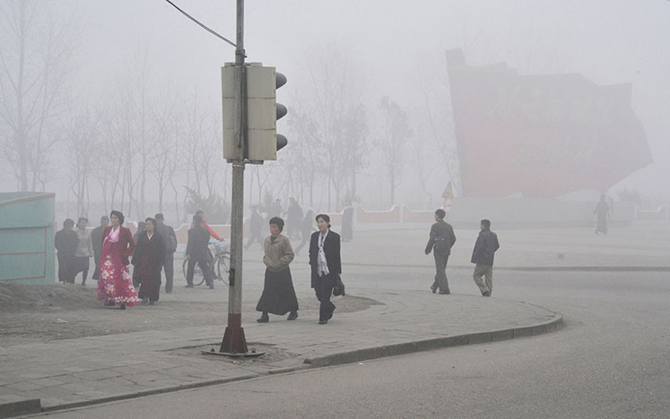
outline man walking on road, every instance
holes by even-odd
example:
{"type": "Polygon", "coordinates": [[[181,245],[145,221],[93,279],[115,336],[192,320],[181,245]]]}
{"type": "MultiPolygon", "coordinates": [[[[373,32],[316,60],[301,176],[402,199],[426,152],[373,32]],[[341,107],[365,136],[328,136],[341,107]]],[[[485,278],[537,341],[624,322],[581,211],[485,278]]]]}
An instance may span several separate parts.
{"type": "Polygon", "coordinates": [[[436,274],[434,282],[430,288],[434,294],[439,290],[439,294],[450,294],[446,269],[451,247],[455,244],[456,238],[452,226],[444,221],[446,214],[443,209],[436,209],[434,218],[436,222],[432,225],[428,242],[424,254],[429,255],[432,249],[436,267],[436,274]]]}
{"type": "Polygon", "coordinates": [[[165,259],[163,267],[165,274],[166,281],[165,288],[165,293],[171,293],[173,288],[174,272],[174,253],[176,252],[178,244],[174,228],[164,223],[164,215],[161,213],[154,215],[157,222],[156,231],[163,239],[165,243],[165,259]]]}
{"type": "Polygon", "coordinates": [[[490,230],[491,221],[485,219],[480,222],[480,232],[475,244],[471,260],[471,262],[476,264],[473,276],[475,282],[484,297],[490,297],[492,292],[492,268],[494,260],[494,253],[499,247],[498,239],[496,234],[490,230]],[[485,278],[485,283],[482,279],[483,275],[485,278]]]}

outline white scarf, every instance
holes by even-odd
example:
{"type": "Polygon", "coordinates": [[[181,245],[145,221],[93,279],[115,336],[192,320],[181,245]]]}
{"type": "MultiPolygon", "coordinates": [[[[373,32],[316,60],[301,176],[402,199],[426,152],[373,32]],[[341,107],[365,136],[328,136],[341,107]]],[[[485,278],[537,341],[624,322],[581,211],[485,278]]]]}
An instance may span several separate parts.
{"type": "Polygon", "coordinates": [[[329,274],[329,270],[328,268],[327,261],[324,250],[324,243],[329,231],[327,231],[325,235],[319,234],[319,241],[318,246],[319,244],[318,263],[318,270],[319,276],[325,276],[329,274]]]}

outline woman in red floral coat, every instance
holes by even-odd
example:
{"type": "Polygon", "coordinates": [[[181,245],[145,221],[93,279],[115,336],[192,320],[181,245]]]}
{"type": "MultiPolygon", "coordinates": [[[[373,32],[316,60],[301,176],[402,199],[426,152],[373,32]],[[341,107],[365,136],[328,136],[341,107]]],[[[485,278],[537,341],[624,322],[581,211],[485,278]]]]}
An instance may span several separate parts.
{"type": "Polygon", "coordinates": [[[129,259],[135,249],[135,242],[129,229],[122,226],[125,217],[118,211],[112,211],[110,217],[112,225],[104,228],[98,287],[98,299],[105,302],[105,306],[113,306],[118,304],[122,310],[139,302],[136,290],[132,283],[132,279],[128,269],[129,259]]]}

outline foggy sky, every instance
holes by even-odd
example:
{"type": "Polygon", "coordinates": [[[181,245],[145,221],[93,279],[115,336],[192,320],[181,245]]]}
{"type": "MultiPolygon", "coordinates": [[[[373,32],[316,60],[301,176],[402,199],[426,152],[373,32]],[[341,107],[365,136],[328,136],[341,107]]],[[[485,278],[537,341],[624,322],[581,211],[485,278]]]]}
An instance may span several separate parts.
{"type": "MultiPolygon", "coordinates": [[[[507,0],[471,1],[424,0],[413,2],[390,0],[344,0],[330,1],[267,0],[246,2],[246,39],[247,61],[273,65],[288,77],[289,82],[278,94],[291,112],[290,97],[304,82],[306,55],[330,43],[347,52],[351,61],[365,74],[365,97],[373,108],[382,96],[388,96],[414,114],[420,111],[424,98],[418,86],[422,79],[446,81],[445,49],[463,48],[470,64],[485,64],[506,61],[524,74],[578,72],[599,84],[633,83],[633,108],[645,128],[655,162],[611,189],[629,186],[647,193],[668,197],[667,181],[670,177],[670,119],[667,114],[670,106],[670,2],[662,0],[558,1],[507,0]]],[[[74,18],[81,27],[73,90],[95,101],[129,64],[135,51],[145,49],[152,63],[152,74],[161,85],[169,81],[187,92],[196,90],[220,111],[219,66],[234,59],[233,48],[202,30],[162,0],[136,1],[64,0],[50,4],[57,15],[74,18]]],[[[235,40],[235,0],[181,0],[176,3],[224,36],[235,40]]],[[[407,180],[399,187],[400,202],[413,199],[414,186],[407,180]]],[[[11,191],[14,185],[13,179],[3,179],[0,188],[11,191]]],[[[433,187],[443,189],[442,178],[433,187]]],[[[290,153],[291,137],[289,146],[280,152],[290,153]]]]}

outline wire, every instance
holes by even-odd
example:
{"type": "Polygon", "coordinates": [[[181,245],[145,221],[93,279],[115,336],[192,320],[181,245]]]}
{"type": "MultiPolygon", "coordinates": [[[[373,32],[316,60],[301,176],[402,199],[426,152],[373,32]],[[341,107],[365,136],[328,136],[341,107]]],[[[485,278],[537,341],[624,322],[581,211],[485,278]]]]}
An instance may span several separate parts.
{"type": "Polygon", "coordinates": [[[170,0],[164,0],[167,2],[188,18],[200,26],[207,31],[226,42],[232,46],[237,48],[236,44],[227,39],[198,21],[183,10],[180,8],[170,0]]]}

